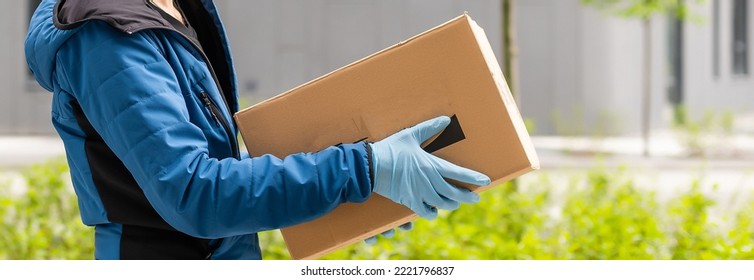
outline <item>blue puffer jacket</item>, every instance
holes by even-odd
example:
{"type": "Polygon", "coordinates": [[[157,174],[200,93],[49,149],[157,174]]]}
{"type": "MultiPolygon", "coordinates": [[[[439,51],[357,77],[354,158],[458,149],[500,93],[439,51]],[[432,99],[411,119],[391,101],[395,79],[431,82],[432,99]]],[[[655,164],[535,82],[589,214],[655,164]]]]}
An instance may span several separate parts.
{"type": "Polygon", "coordinates": [[[364,143],[337,145],[315,153],[294,154],[282,159],[267,155],[252,157],[239,154],[232,116],[238,109],[235,78],[226,35],[212,0],[181,1],[185,16],[197,30],[199,43],[177,32],[146,0],[97,1],[93,0],[43,0],[33,16],[25,45],[27,61],[39,84],[54,94],[52,105],[52,122],[64,142],[83,222],[96,228],[95,257],[99,259],[261,259],[256,232],[290,226],[317,218],[345,202],[364,202],[371,194],[369,145],[364,143]]]}

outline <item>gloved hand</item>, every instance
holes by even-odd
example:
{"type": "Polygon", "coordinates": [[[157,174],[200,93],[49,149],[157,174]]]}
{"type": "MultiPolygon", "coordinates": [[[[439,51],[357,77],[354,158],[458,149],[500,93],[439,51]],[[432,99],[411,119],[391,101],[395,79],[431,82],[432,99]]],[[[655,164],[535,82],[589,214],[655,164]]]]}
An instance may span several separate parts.
{"type": "MultiPolygon", "coordinates": [[[[389,230],[384,232],[380,234],[382,236],[388,238],[392,238],[395,234],[395,229],[391,229],[389,230]]],[[[398,227],[399,228],[406,231],[410,230],[414,227],[412,222],[408,222],[398,227]]],[[[377,241],[377,236],[373,236],[364,240],[366,244],[371,245],[375,244],[377,241]]]]}
{"type": "Polygon", "coordinates": [[[374,176],[374,192],[388,198],[397,203],[404,205],[425,219],[434,219],[437,215],[437,208],[449,210],[456,210],[462,203],[475,203],[479,201],[479,195],[463,188],[459,188],[447,182],[444,178],[451,179],[478,186],[490,184],[490,178],[478,172],[455,165],[426,152],[420,147],[421,143],[443,130],[450,122],[450,117],[442,116],[421,123],[415,126],[405,129],[371,145],[374,176]]]}

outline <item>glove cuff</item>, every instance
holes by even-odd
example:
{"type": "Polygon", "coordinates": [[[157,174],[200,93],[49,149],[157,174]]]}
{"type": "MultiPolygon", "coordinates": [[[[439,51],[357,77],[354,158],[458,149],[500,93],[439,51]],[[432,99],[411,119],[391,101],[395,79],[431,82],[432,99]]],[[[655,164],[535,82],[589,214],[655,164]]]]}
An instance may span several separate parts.
{"type": "Polygon", "coordinates": [[[372,143],[374,142],[368,141],[364,141],[367,156],[367,160],[369,176],[371,187],[372,188],[370,188],[373,193],[374,190],[375,182],[375,178],[373,162],[373,156],[372,143]]]}

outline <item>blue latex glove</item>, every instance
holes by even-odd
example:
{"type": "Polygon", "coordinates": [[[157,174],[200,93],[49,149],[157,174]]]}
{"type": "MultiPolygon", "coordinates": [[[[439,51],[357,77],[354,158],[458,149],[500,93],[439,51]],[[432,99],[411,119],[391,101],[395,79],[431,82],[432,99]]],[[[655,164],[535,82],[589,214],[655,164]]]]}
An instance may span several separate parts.
{"type": "Polygon", "coordinates": [[[374,192],[388,198],[397,203],[404,205],[425,219],[434,219],[437,215],[437,208],[449,210],[455,210],[463,203],[475,203],[479,201],[479,195],[463,188],[459,188],[445,181],[446,178],[478,186],[490,184],[490,178],[478,172],[455,165],[422,150],[420,145],[434,135],[442,131],[450,122],[450,118],[446,116],[441,116],[400,131],[378,142],[371,144],[374,175],[374,192]]]}
{"type": "MultiPolygon", "coordinates": [[[[389,230],[384,232],[379,235],[388,238],[392,238],[395,234],[395,229],[391,229],[389,230]]],[[[399,228],[406,231],[410,230],[414,227],[412,222],[408,222],[398,227],[399,228]]],[[[376,243],[377,241],[377,236],[368,237],[365,241],[366,244],[372,245],[376,243]]]]}

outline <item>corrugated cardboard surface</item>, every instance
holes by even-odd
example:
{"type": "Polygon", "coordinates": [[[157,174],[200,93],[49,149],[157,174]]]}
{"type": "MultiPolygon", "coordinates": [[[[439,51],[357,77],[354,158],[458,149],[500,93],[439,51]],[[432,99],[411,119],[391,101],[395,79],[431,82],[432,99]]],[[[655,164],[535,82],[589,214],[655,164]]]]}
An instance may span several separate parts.
{"type": "MultiPolygon", "coordinates": [[[[402,129],[440,115],[457,116],[466,139],[433,152],[438,156],[460,165],[485,173],[493,179],[493,186],[538,168],[538,159],[485,34],[468,15],[463,15],[426,32],[240,112],[235,117],[251,155],[271,154],[280,157],[299,152],[314,152],[335,144],[353,142],[366,138],[371,141],[378,141],[402,129]]],[[[323,218],[281,230],[293,259],[305,259],[316,258],[334,250],[359,241],[416,218],[412,211],[378,195],[372,195],[367,202],[360,204],[344,204],[323,218]]]]}

